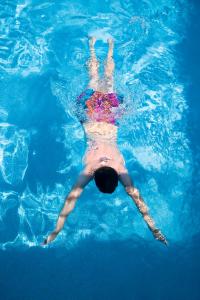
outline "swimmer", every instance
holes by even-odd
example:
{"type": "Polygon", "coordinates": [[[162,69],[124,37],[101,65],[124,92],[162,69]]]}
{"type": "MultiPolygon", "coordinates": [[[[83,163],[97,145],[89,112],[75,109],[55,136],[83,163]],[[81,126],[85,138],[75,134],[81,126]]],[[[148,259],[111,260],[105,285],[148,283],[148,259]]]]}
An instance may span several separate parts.
{"type": "Polygon", "coordinates": [[[74,208],[77,201],[87,184],[94,179],[96,185],[100,192],[105,193],[113,193],[118,185],[118,181],[123,185],[125,190],[128,195],[132,199],[147,225],[156,239],[167,245],[167,241],[161,231],[156,227],[154,222],[148,211],[148,208],[138,190],[133,183],[126,167],[124,159],[117,146],[117,118],[121,115],[116,113],[123,101],[123,97],[115,93],[113,76],[115,65],[113,58],[113,51],[114,43],[112,39],[108,39],[108,43],[109,47],[107,57],[104,66],[104,75],[103,79],[99,79],[99,63],[96,56],[94,47],[96,40],[93,36],[89,41],[90,55],[89,60],[87,64],[89,69],[90,80],[87,88],[77,99],[77,107],[83,110],[85,115],[79,115],[79,119],[83,127],[87,140],[87,148],[83,160],[84,167],[76,182],[67,196],[64,204],[57,219],[57,223],[53,232],[44,240],[43,245],[47,244],[54,240],[62,229],[67,218],[74,208]]]}

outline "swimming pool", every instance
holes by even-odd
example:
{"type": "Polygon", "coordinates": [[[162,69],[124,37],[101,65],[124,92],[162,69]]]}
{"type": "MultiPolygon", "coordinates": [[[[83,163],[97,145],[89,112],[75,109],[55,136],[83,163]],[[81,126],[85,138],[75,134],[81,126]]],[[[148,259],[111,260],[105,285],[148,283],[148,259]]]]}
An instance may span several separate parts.
{"type": "Polygon", "coordinates": [[[199,2],[182,0],[115,1],[14,1],[0,1],[0,77],[0,160],[1,164],[0,181],[1,192],[0,213],[0,241],[2,269],[0,276],[4,299],[58,299],[148,299],[199,299],[198,281],[196,273],[199,269],[198,254],[200,224],[199,219],[199,150],[198,119],[199,115],[198,92],[199,79],[196,67],[199,63],[198,53],[199,47],[198,34],[200,25],[197,17],[199,2]],[[118,143],[135,184],[140,190],[158,226],[168,238],[170,245],[168,249],[156,242],[121,186],[111,195],[99,194],[93,182],[88,185],[58,238],[47,249],[41,249],[40,244],[45,236],[52,231],[64,199],[82,168],[82,157],[85,147],[84,134],[76,115],[75,99],[88,84],[86,63],[89,54],[88,37],[93,35],[98,38],[96,48],[98,57],[104,61],[107,49],[106,39],[111,36],[115,39],[115,84],[118,92],[125,95],[126,114],[120,122],[118,143]],[[16,284],[20,276],[21,284],[16,284]],[[13,267],[16,273],[12,275],[13,267]]]}

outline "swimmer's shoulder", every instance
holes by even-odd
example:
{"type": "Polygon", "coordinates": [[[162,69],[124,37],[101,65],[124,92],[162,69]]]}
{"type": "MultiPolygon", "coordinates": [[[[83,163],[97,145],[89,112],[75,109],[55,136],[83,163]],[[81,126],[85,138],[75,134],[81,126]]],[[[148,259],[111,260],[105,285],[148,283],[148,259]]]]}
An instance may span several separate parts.
{"type": "Polygon", "coordinates": [[[84,164],[84,172],[88,175],[92,177],[94,176],[94,174],[95,166],[93,162],[91,161],[92,162],[88,162],[84,164]]]}

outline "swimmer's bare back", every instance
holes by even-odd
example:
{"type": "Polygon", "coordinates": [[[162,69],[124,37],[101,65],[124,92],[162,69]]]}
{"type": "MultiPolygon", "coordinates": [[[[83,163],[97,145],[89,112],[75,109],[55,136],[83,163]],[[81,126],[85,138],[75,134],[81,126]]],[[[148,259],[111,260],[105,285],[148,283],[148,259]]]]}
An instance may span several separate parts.
{"type": "Polygon", "coordinates": [[[117,133],[118,129],[117,126],[103,122],[88,122],[83,125],[87,142],[87,148],[83,160],[84,165],[89,169],[92,174],[94,174],[95,170],[105,165],[113,168],[119,173],[125,167],[125,162],[123,156],[120,152],[117,146],[117,133]]]}
{"type": "MultiPolygon", "coordinates": [[[[112,124],[112,122],[90,120],[82,123],[87,141],[87,148],[83,159],[84,167],[77,180],[66,198],[58,218],[56,226],[54,230],[44,241],[41,245],[45,245],[53,241],[62,229],[66,219],[74,208],[77,200],[82,193],[86,185],[94,178],[94,174],[96,170],[104,166],[112,167],[117,172],[119,180],[124,187],[127,194],[131,197],[153,235],[156,239],[167,245],[167,241],[161,231],[156,227],[154,222],[148,212],[148,208],[144,202],[137,188],[135,188],[127,169],[125,165],[124,159],[117,146],[117,133],[118,129],[116,125],[112,124]]],[[[99,65],[94,51],[95,38],[91,38],[89,43],[90,47],[90,58],[88,64],[90,77],[89,88],[96,90],[100,90],[101,93],[112,92],[114,90],[113,81],[114,61],[112,56],[113,54],[113,40],[109,39],[108,41],[109,45],[107,60],[105,64],[105,72],[104,72],[106,80],[104,85],[98,85],[99,81],[98,69],[99,65]]]]}

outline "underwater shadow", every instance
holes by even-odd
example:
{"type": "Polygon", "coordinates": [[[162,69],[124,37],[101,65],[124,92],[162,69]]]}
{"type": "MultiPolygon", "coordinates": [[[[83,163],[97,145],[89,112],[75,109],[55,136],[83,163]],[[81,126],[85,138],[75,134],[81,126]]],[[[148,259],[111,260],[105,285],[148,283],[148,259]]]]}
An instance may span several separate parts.
{"type": "Polygon", "coordinates": [[[38,248],[32,248],[25,252],[12,252],[14,251],[1,252],[0,258],[1,268],[1,293],[4,299],[49,299],[80,299],[78,300],[93,299],[97,300],[104,299],[136,299],[140,300],[151,299],[158,300],[162,299],[166,300],[170,299],[197,300],[199,295],[199,289],[197,272],[200,270],[199,257],[199,252],[196,246],[200,241],[200,236],[197,236],[195,241],[186,247],[183,245],[173,245],[167,248],[155,241],[154,243],[148,243],[136,238],[133,240],[100,242],[90,239],[82,241],[74,248],[70,250],[62,248],[54,248],[50,247],[46,249],[38,248]],[[191,257],[194,261],[192,264],[191,257]]]}

